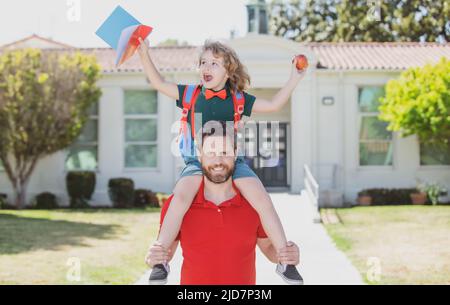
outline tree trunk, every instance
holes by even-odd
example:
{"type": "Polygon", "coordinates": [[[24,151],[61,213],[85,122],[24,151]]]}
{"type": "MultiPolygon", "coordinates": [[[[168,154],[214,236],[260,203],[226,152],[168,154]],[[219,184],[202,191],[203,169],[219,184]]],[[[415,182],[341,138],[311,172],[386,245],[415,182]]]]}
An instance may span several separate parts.
{"type": "Polygon", "coordinates": [[[27,182],[26,180],[24,181],[18,181],[18,182],[15,187],[15,204],[17,208],[17,209],[21,209],[25,207],[26,205],[26,194],[27,182]]]}
{"type": "Polygon", "coordinates": [[[0,155],[0,160],[14,189],[15,199],[15,205],[17,209],[25,208],[26,204],[26,191],[29,181],[38,161],[40,158],[40,154],[33,156],[27,157],[20,154],[14,155],[13,154],[13,158],[7,158],[5,154],[0,155]]]}

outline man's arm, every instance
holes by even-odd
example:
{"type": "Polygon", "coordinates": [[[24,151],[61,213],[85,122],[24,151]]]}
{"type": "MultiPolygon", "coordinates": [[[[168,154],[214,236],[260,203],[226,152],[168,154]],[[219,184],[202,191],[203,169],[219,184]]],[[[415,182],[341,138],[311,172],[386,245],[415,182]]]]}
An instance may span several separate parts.
{"type": "Polygon", "coordinates": [[[177,249],[179,242],[179,240],[177,240],[173,242],[169,251],[169,257],[168,261],[171,261],[177,249]]]}
{"type": "Polygon", "coordinates": [[[167,263],[172,260],[173,256],[176,251],[179,241],[177,240],[172,243],[171,247],[167,250],[157,243],[153,244],[149,249],[147,254],[145,258],[145,263],[151,267],[152,267],[157,264],[167,263]]]}
{"type": "Polygon", "coordinates": [[[257,240],[257,244],[260,249],[262,252],[269,260],[270,261],[276,264],[277,263],[278,263],[277,253],[275,248],[271,242],[269,238],[258,238],[257,240]]]}
{"type": "Polygon", "coordinates": [[[253,112],[258,112],[262,113],[273,112],[279,111],[288,101],[294,90],[300,81],[304,77],[306,73],[306,69],[298,71],[296,67],[296,59],[292,64],[291,71],[291,75],[288,81],[283,88],[281,88],[275,96],[270,100],[256,98],[253,108],[253,112]]]}
{"type": "Polygon", "coordinates": [[[292,241],[288,241],[286,247],[282,248],[278,254],[276,249],[268,238],[257,238],[257,244],[263,253],[271,262],[276,263],[280,263],[290,265],[298,265],[300,262],[300,255],[298,246],[292,241]]]}
{"type": "Polygon", "coordinates": [[[164,80],[153,63],[149,54],[150,50],[147,43],[147,39],[146,42],[139,38],[140,42],[140,46],[138,48],[138,52],[146,74],[151,83],[155,88],[155,89],[164,94],[174,99],[179,100],[179,95],[178,86],[175,84],[164,80]]]}

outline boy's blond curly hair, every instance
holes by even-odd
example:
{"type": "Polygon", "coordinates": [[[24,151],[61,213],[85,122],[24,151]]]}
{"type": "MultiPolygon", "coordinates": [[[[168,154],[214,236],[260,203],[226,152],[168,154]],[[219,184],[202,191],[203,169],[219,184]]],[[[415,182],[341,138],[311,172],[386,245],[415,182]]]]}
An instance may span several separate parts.
{"type": "Polygon", "coordinates": [[[245,67],[241,62],[238,56],[234,50],[230,47],[218,41],[206,40],[201,50],[199,61],[199,66],[201,61],[201,57],[206,51],[210,50],[215,56],[219,56],[223,58],[225,68],[229,76],[229,78],[227,82],[232,92],[241,91],[241,92],[247,89],[250,84],[250,77],[245,67]]]}

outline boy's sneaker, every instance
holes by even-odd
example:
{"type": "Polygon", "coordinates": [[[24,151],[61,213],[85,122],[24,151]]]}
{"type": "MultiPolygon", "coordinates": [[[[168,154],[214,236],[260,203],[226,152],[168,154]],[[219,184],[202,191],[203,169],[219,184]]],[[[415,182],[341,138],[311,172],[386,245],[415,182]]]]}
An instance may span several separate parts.
{"type": "Polygon", "coordinates": [[[152,285],[162,285],[166,284],[168,279],[168,275],[170,272],[170,268],[168,264],[157,264],[153,266],[149,279],[149,284],[152,285]]]}
{"type": "Polygon", "coordinates": [[[276,271],[281,277],[283,280],[289,284],[294,285],[303,285],[303,279],[297,270],[297,268],[293,265],[277,264],[276,271]]]}

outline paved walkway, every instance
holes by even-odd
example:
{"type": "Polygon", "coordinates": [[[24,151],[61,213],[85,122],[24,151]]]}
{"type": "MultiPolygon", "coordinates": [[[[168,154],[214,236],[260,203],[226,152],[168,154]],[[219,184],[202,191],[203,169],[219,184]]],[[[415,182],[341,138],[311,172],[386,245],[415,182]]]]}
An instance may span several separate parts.
{"type": "MultiPolygon", "coordinates": [[[[301,257],[301,262],[299,270],[303,277],[306,284],[363,284],[360,274],[343,253],[337,249],[321,224],[313,223],[313,208],[306,199],[306,194],[298,195],[293,195],[285,193],[272,193],[271,197],[285,229],[288,239],[293,241],[300,247],[301,257]]],[[[269,262],[258,249],[256,262],[257,278],[257,284],[285,284],[275,272],[275,265],[269,262]]],[[[182,259],[181,249],[179,246],[171,263],[171,271],[168,284],[179,284],[182,259]]],[[[149,276],[149,271],[135,284],[145,285],[149,276]]]]}

